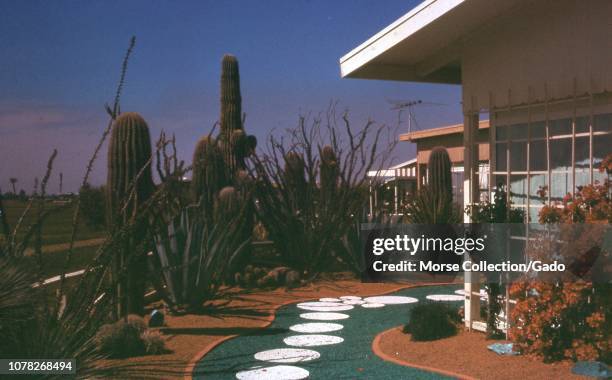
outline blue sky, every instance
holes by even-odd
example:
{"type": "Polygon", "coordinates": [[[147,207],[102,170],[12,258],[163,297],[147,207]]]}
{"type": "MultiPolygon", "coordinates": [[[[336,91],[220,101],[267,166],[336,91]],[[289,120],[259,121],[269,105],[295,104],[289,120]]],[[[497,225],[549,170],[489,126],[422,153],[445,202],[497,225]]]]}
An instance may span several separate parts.
{"type": "MultiPolygon", "coordinates": [[[[131,60],[121,110],[140,112],[149,123],[155,137],[161,129],[176,134],[181,157],[188,159],[199,136],[207,132],[218,118],[220,60],[224,53],[234,53],[240,61],[243,102],[243,109],[247,114],[246,130],[262,140],[272,131],[294,126],[300,114],[324,112],[331,100],[338,101],[340,110],[349,109],[354,124],[361,125],[368,117],[382,123],[395,124],[398,116],[386,99],[416,99],[447,104],[441,107],[416,109],[416,117],[420,126],[426,128],[461,122],[460,87],[340,78],[338,58],[414,7],[419,1],[334,0],[200,1],[40,1],[0,0],[0,185],[4,192],[9,189],[8,177],[19,177],[19,186],[30,191],[36,176],[42,177],[47,157],[54,147],[59,150],[55,173],[64,172],[65,190],[76,190],[89,156],[107,121],[103,105],[111,101],[122,57],[131,35],[137,36],[137,47],[131,60]]],[[[104,154],[96,165],[92,182],[100,185],[105,179],[105,158],[104,154]]],[[[398,161],[411,158],[413,147],[402,143],[397,150],[398,161]]],[[[57,190],[57,174],[49,185],[52,192],[57,190]]]]}

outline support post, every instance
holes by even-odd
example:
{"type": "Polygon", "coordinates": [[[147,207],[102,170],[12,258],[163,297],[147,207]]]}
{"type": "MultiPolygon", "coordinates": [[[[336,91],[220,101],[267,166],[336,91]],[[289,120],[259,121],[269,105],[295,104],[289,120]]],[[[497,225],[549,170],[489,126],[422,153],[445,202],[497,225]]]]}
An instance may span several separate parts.
{"type": "MultiPolygon", "coordinates": [[[[471,208],[478,200],[479,183],[478,178],[478,144],[477,139],[479,120],[479,116],[477,112],[470,111],[464,113],[464,131],[463,135],[464,149],[464,205],[471,208]]],[[[472,323],[480,319],[480,290],[479,277],[478,273],[466,272],[464,275],[464,289],[465,293],[464,310],[464,315],[465,325],[470,331],[472,328],[472,323]]],[[[469,223],[471,218],[465,212],[464,217],[464,222],[469,223]]]]}

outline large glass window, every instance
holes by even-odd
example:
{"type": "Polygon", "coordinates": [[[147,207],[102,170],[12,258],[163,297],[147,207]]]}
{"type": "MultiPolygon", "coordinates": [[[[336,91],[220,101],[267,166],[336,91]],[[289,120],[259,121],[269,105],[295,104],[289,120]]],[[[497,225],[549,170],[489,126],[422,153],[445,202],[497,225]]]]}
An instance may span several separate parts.
{"type": "Polygon", "coordinates": [[[496,135],[495,152],[496,164],[492,171],[493,190],[500,184],[504,186],[508,192],[508,197],[515,207],[525,208],[530,220],[535,222],[539,211],[549,201],[560,201],[569,193],[574,193],[579,186],[590,184],[592,180],[601,182],[608,176],[599,172],[598,168],[603,158],[612,153],[612,113],[590,116],[531,122],[527,124],[518,124],[495,126],[496,135]],[[543,199],[540,191],[543,187],[548,189],[547,197],[543,199]]]}

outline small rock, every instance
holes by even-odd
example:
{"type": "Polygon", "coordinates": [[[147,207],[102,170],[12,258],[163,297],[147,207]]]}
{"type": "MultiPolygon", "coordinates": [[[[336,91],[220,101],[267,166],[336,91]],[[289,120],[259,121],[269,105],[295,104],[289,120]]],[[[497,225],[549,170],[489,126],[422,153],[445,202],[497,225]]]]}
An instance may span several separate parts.
{"type": "Polygon", "coordinates": [[[162,327],[164,324],[164,314],[160,311],[156,309],[155,309],[150,313],[150,318],[148,324],[149,327],[162,327]]]}

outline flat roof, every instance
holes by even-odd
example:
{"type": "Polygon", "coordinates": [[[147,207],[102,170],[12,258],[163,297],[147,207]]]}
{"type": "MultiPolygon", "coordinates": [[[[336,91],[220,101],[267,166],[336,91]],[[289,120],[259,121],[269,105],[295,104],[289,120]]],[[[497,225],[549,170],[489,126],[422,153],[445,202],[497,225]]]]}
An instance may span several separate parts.
{"type": "MultiPolygon", "coordinates": [[[[414,131],[409,133],[401,134],[399,137],[400,141],[408,141],[412,142],[417,141],[423,139],[430,138],[447,135],[462,133],[464,128],[463,124],[456,124],[452,125],[424,130],[414,131]]],[[[489,120],[483,120],[479,122],[479,129],[489,129],[489,120]]]]}
{"type": "Polygon", "coordinates": [[[465,36],[523,0],[426,0],[339,59],[342,78],[358,78],[456,84],[461,84],[461,53],[465,36]]]}

